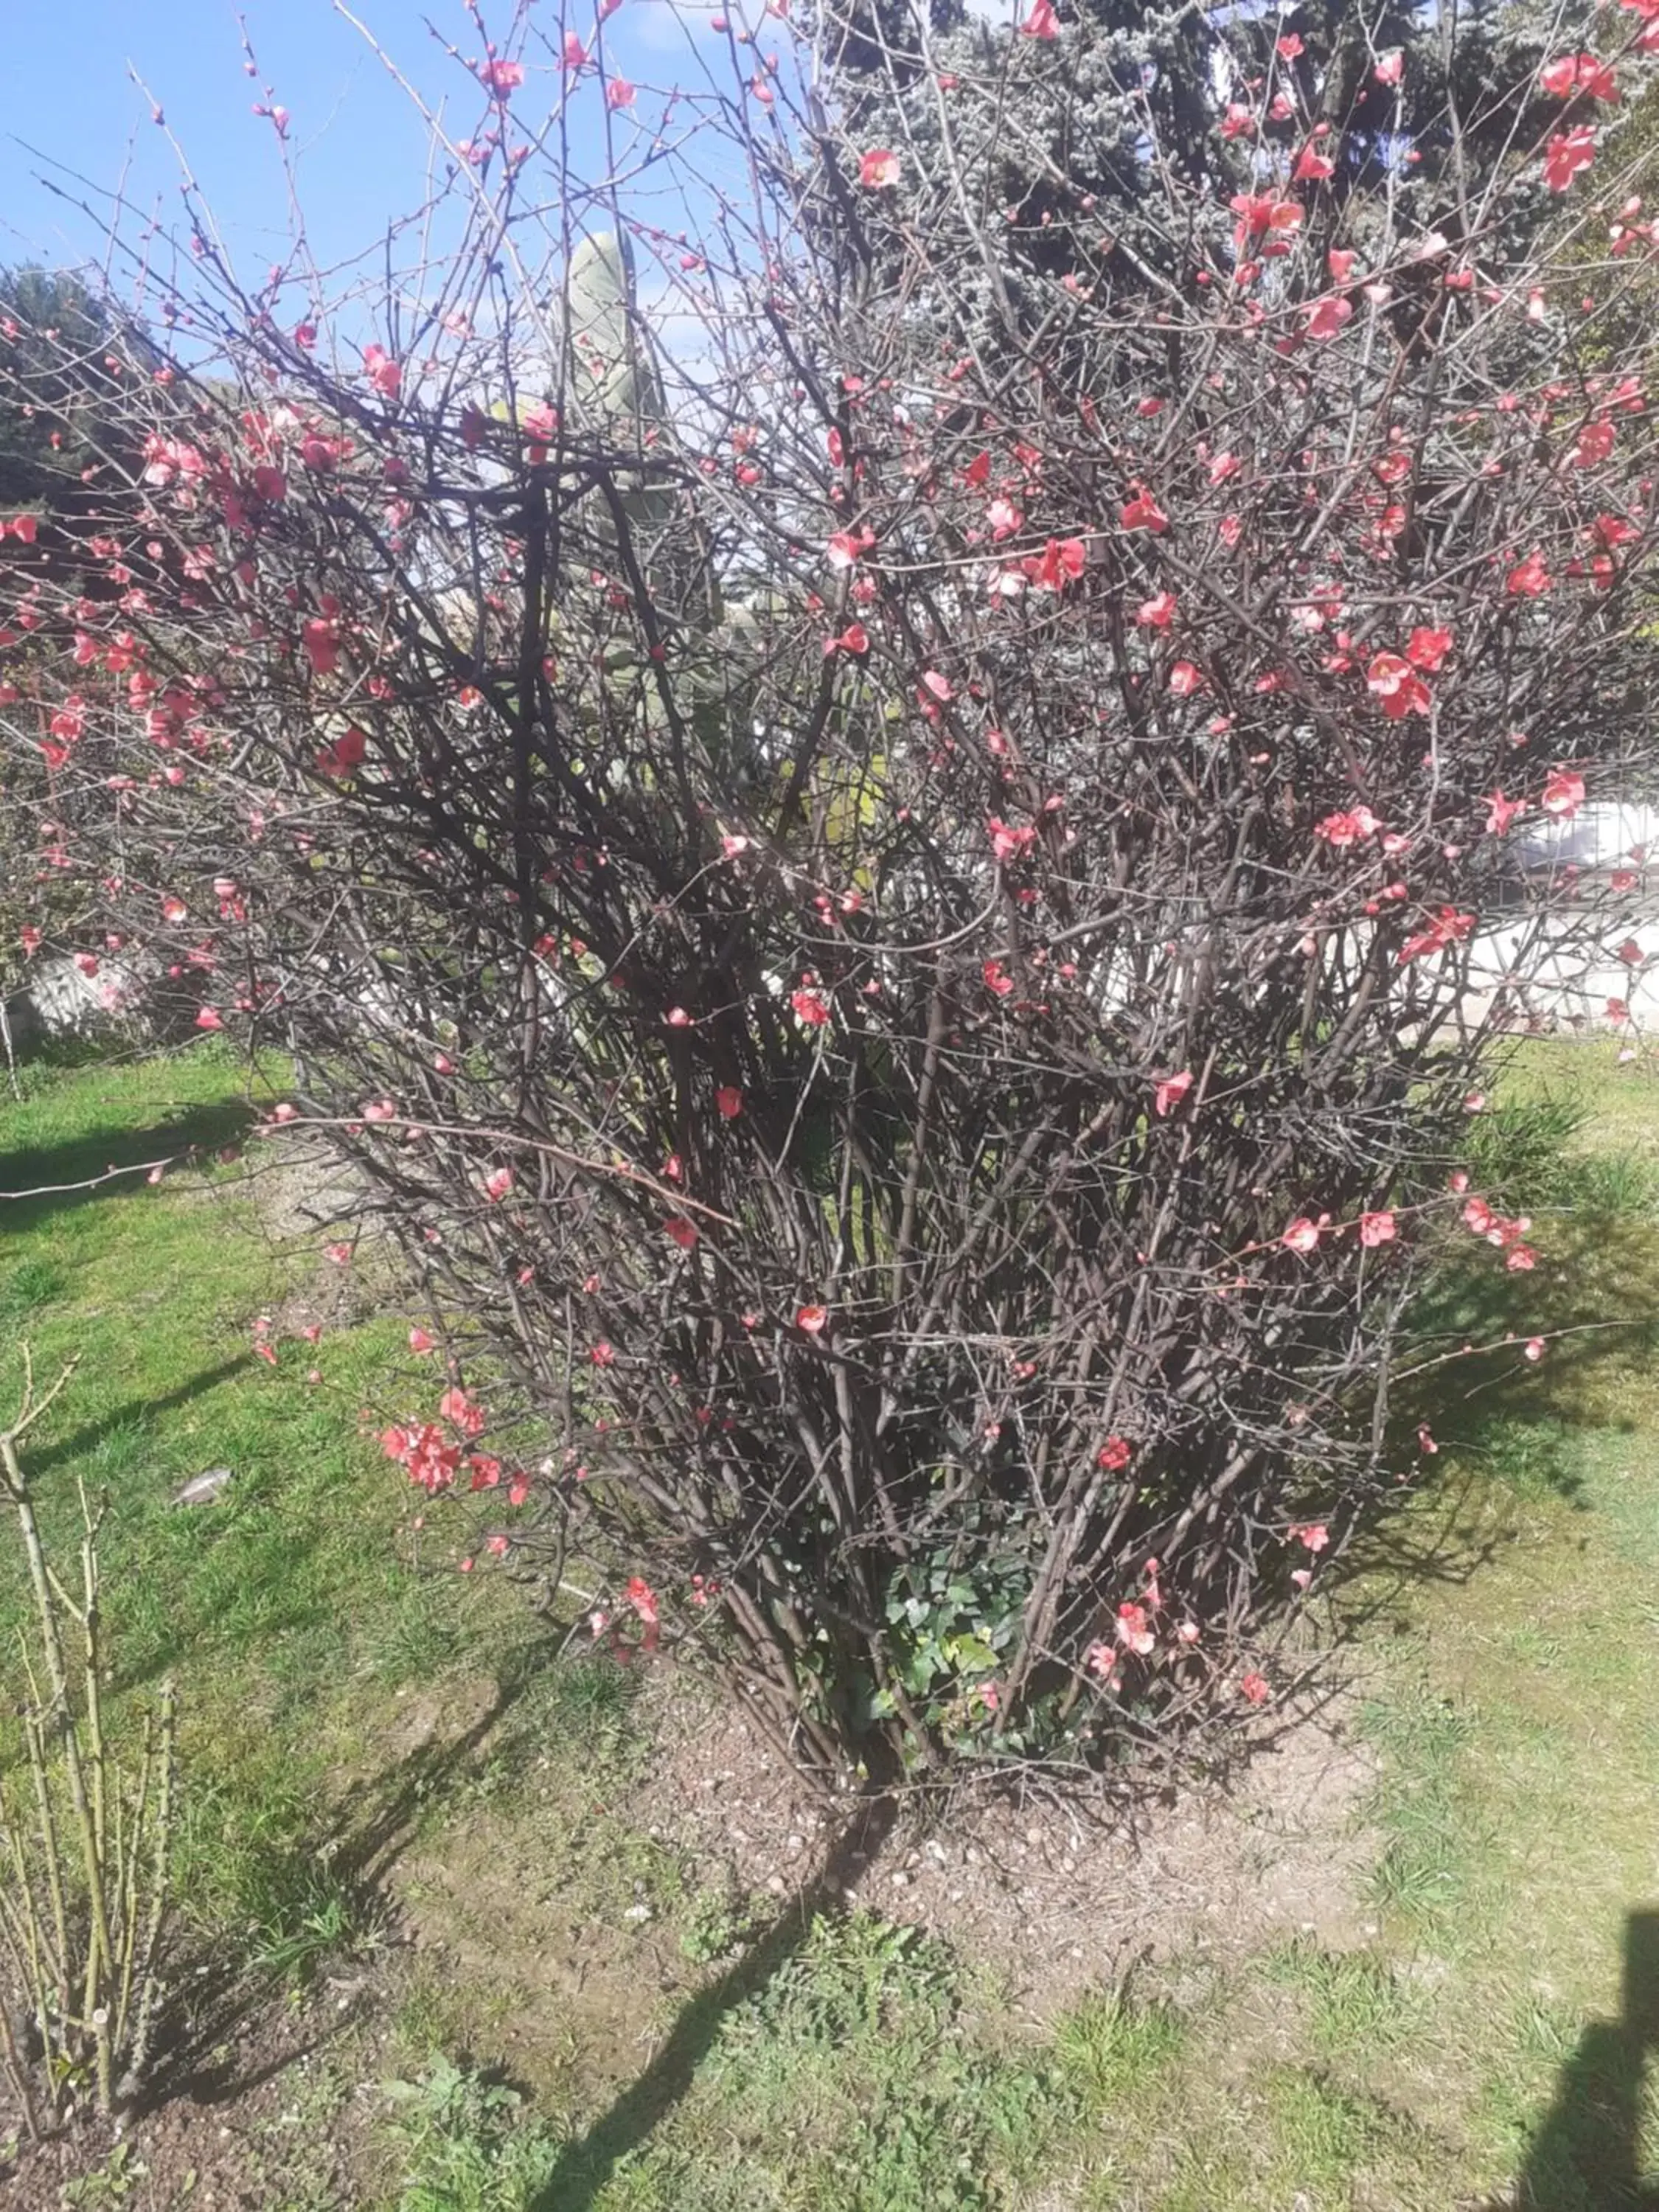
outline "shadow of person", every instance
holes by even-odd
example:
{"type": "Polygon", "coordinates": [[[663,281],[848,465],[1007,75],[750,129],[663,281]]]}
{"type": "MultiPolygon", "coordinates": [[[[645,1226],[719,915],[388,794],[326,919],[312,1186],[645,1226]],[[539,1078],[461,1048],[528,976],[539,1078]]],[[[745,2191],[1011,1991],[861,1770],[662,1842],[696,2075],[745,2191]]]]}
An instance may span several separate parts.
{"type": "Polygon", "coordinates": [[[1659,2212],[1659,2174],[1650,2161],[1659,2160],[1659,2142],[1643,2158],[1642,2107],[1644,2075],[1650,2054],[1659,2050],[1659,1909],[1631,1912],[1626,1925],[1621,2012],[1618,2021],[1592,2022],[1562,2069],[1553,2102],[1534,2139],[1511,2202],[1516,2212],[1659,2212]]]}
{"type": "Polygon", "coordinates": [[[803,1942],[816,1916],[844,1910],[844,1885],[862,1870],[894,1822],[895,1800],[886,1795],[865,1798],[855,1806],[817,1877],[798,1892],[727,1973],[693,1999],[681,2012],[665,2043],[638,2078],[583,2136],[567,2145],[531,2203],[530,2212],[587,2212],[626,2153],[637,2147],[690,2088],[698,2065],[712,2049],[727,2014],[765,1984],[803,1942]]]}

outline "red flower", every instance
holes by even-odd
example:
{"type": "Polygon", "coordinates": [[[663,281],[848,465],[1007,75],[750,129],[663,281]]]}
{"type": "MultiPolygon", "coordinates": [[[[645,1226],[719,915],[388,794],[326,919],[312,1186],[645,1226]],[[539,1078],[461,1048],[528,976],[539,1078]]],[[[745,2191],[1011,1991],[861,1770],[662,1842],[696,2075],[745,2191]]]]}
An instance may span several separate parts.
{"type": "Polygon", "coordinates": [[[1168,519],[1151,494],[1138,487],[1133,498],[1121,507],[1120,515],[1121,526],[1127,531],[1146,529],[1155,533],[1161,533],[1168,528],[1168,519]]]}
{"type": "Polygon", "coordinates": [[[1017,988],[1015,983],[999,962],[994,959],[988,959],[983,963],[982,975],[985,984],[998,997],[1006,997],[1017,988]]]}
{"type": "Polygon", "coordinates": [[[1016,828],[1006,823],[1000,817],[991,816],[987,818],[987,831],[991,842],[994,856],[998,862],[1005,865],[1020,858],[1034,842],[1036,833],[1034,826],[1016,828]]]}
{"type": "Polygon", "coordinates": [[[1510,570],[1506,581],[1506,589],[1511,596],[1539,596],[1551,589],[1553,580],[1545,565],[1540,550],[1535,549],[1528,557],[1510,570]]]}
{"type": "Polygon", "coordinates": [[[401,368],[379,344],[371,344],[364,349],[364,372],[377,392],[390,398],[396,398],[401,388],[401,368]]]}
{"type": "Polygon", "coordinates": [[[1619,103],[1620,94],[1609,64],[1590,52],[1560,57],[1540,69],[1539,83],[1545,91],[1565,100],[1580,92],[1611,105],[1619,103]]]}
{"type": "Polygon", "coordinates": [[[1353,315],[1352,303],[1334,295],[1322,297],[1304,311],[1306,336],[1316,340],[1327,340],[1336,337],[1353,315]]]}
{"type": "Polygon", "coordinates": [[[860,164],[860,184],[868,189],[878,190],[896,186],[899,181],[900,166],[898,155],[889,149],[876,149],[863,153],[860,164]]]}
{"type": "Polygon", "coordinates": [[[827,1309],[820,1304],[811,1304],[803,1305],[798,1309],[795,1319],[797,1327],[809,1335],[817,1336],[821,1334],[826,1327],[829,1316],[827,1309]]]}
{"type": "Polygon", "coordinates": [[[1367,689],[1378,698],[1387,718],[1398,720],[1413,714],[1427,714],[1432,700],[1428,688],[1413,672],[1411,663],[1395,653],[1380,653],[1372,658],[1366,672],[1367,689]]]}
{"type": "Polygon", "coordinates": [[[1178,1073],[1155,1080],[1154,1110],[1158,1117],[1164,1117],[1188,1093],[1194,1079],[1190,1070],[1184,1070],[1178,1073]]]}
{"type": "Polygon", "coordinates": [[[317,752],[314,763],[320,773],[335,780],[341,780],[350,775],[361,765],[366,753],[366,739],[362,731],[354,727],[347,730],[332,745],[317,752]]]}
{"type": "Polygon", "coordinates": [[[1564,821],[1571,819],[1585,800],[1585,786],[1583,777],[1571,769],[1557,767],[1547,780],[1540,801],[1540,808],[1553,818],[1564,821]]]}
{"type": "Polygon", "coordinates": [[[672,1217],[665,1223],[665,1233],[684,1251],[690,1252],[699,1241],[699,1232],[695,1224],[684,1217],[672,1217]]]}
{"type": "Polygon", "coordinates": [[[823,997],[814,990],[801,988],[791,994],[790,1003],[797,1017],[808,1026],[820,1026],[827,1024],[830,1019],[830,1009],[823,997]]]}
{"type": "Polygon", "coordinates": [[[1577,173],[1591,166],[1595,158],[1595,133],[1589,126],[1580,126],[1553,137],[1547,145],[1544,160],[1545,179],[1552,191],[1565,191],[1577,173]]]}
{"type": "Polygon", "coordinates": [[[1115,1434],[1108,1438],[1097,1455],[1097,1465],[1104,1472],[1121,1472],[1128,1466],[1132,1455],[1132,1446],[1125,1437],[1115,1434]]]}
{"type": "Polygon", "coordinates": [[[727,1120],[736,1119],[743,1112],[744,1097],[742,1090],[736,1086],[728,1085],[718,1087],[714,1094],[717,1109],[722,1118],[727,1120]]]}
{"type": "Polygon", "coordinates": [[[1413,629],[1406,650],[1406,659],[1415,667],[1431,673],[1437,672],[1454,642],[1453,633],[1449,629],[1419,627],[1413,629]]]}

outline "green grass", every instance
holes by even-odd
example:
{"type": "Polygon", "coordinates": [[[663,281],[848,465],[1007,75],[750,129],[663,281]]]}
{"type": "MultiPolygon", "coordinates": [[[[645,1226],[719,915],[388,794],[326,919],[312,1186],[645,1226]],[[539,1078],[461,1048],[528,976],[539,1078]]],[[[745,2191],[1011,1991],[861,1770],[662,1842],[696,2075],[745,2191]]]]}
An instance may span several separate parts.
{"type": "MultiPolygon", "coordinates": [[[[1437,1370],[1420,1406],[1443,1449],[1335,1588],[1364,1685],[1356,1718],[1376,1773],[1362,1814],[1370,1860],[1346,1944],[1290,1935],[1254,1954],[1151,1962],[1041,2033],[1012,2025],[994,1979],[933,1941],[860,1915],[809,1915],[725,1889],[629,1813],[651,1753],[631,1674],[596,1653],[554,1672],[509,1591],[456,1576],[447,1536],[410,1541],[407,1491],[359,1427],[414,1401],[401,1322],[368,1320],[282,1346],[274,1372],[251,1356],[250,1322],[309,1280],[312,1266],[260,1240],[237,1168],[216,1160],[243,1125],[238,1070],[214,1048],[136,1068],[33,1074],[25,1103],[0,1108],[0,1189],[65,1182],[194,1143],[196,1168],[0,1207],[0,1392],[15,1390],[25,1339],[43,1375],[78,1351],[77,1376],[34,1441],[47,1516],[63,1523],[78,1474],[111,1498],[106,1575],[125,1705],[177,1669],[186,1715],[179,1880],[191,1927],[284,1987],[347,1955],[385,1978],[378,2179],[351,2200],[391,2212],[1426,2212],[1498,2202],[1521,2183],[1548,2212],[1612,2212],[1659,2175],[1659,1091],[1597,1044],[1525,1047],[1494,1113],[1470,1127],[1479,1186],[1533,1215],[1544,1267],[1518,1278],[1461,1245],[1419,1310],[1425,1342],[1491,1344],[1490,1354],[1437,1370]],[[386,1877],[396,1862],[399,1910],[439,1930],[440,1945],[398,1964],[386,1877]],[[177,1485],[213,1463],[235,1471],[216,1506],[175,1511],[177,1485]],[[1504,1337],[1551,1336],[1535,1369],[1504,1337]]],[[[350,2066],[312,2084],[307,2130],[352,2097],[350,2066]]],[[[269,2201],[333,2212],[277,2160],[269,2201]]],[[[0,1632],[17,1582],[0,1563],[0,1632]]]]}
{"type": "MultiPolygon", "coordinates": [[[[211,1048],[176,1058],[112,1069],[30,1070],[25,1101],[0,1105],[0,1188],[15,1192],[78,1182],[118,1164],[197,1150],[197,1164],[170,1171],[158,1187],[138,1176],[0,1205],[0,1409],[15,1405],[26,1346],[41,1381],[76,1360],[73,1379],[27,1444],[47,1534],[70,1528],[76,1476],[109,1501],[102,1547],[106,1628],[123,1699],[140,1698],[173,1670],[183,1677],[182,1754],[190,1776],[179,1830],[179,1894],[204,1927],[245,1926],[256,1954],[300,1960],[320,1950],[324,1927],[345,1942],[353,1917],[339,1882],[317,1861],[331,1778],[370,1753],[397,1690],[471,1638],[486,1601],[461,1588],[444,1556],[413,1565],[401,1532],[408,1508],[392,1472],[359,1434],[359,1410],[398,1403],[408,1386],[392,1322],[326,1331],[319,1344],[281,1340],[275,1370],[252,1356],[251,1322],[313,1277],[313,1257],[271,1245],[260,1233],[241,1164],[216,1158],[246,1133],[241,1072],[211,1048]],[[169,1502],[180,1484],[212,1464],[232,1468],[232,1482],[213,1505],[179,1510],[169,1502]]],[[[0,1634],[21,1601],[20,1562],[0,1547],[0,1634]]]]}

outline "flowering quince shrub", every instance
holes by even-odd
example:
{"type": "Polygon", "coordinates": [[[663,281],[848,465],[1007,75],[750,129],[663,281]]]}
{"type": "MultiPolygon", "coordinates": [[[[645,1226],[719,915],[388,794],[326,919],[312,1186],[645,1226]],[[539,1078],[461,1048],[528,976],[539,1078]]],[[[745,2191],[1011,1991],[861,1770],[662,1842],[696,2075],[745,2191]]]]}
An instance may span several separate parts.
{"type": "Polygon", "coordinates": [[[1453,1177],[1495,1037],[1522,1018],[1538,963],[1651,956],[1642,854],[1609,877],[1517,861],[1523,838],[1650,773],[1652,421],[1641,367],[1591,343],[1653,252],[1622,202],[1602,76],[1634,91],[1650,67],[1639,9],[1549,73],[1559,118],[1474,201],[1416,228],[1390,191],[1334,193],[1340,131],[1300,78],[1289,98],[1307,136],[1290,150],[1234,131],[1222,187],[1158,170],[1164,264],[1124,273],[1111,240],[1042,290],[1006,286],[974,152],[1088,33],[1042,3],[949,87],[958,151],[938,162],[801,112],[789,28],[714,38],[738,74],[717,92],[668,95],[608,77],[597,32],[549,37],[525,7],[471,60],[474,135],[445,145],[452,249],[387,290],[327,297],[300,253],[245,288],[198,218],[193,272],[174,288],[143,241],[115,340],[139,464],[102,467],[94,598],[4,544],[5,742],[46,781],[33,821],[43,869],[73,872],[97,919],[69,950],[139,946],[202,1027],[292,1053],[300,1080],[282,1127],[330,1131],[424,1280],[451,1372],[382,1442],[433,1501],[487,1492],[495,1555],[587,1592],[594,1635],[709,1653],[802,1758],[889,1767],[1077,1747],[1273,1698],[1273,1609],[1312,1583],[1421,1443],[1388,1388],[1398,1326],[1424,1254],[1447,1236],[1485,1239],[1495,1268],[1533,1268],[1526,1228],[1453,1177]],[[548,178],[562,112],[604,107],[615,178],[548,178]],[[683,333],[665,353],[632,305],[629,260],[655,268],[683,333]],[[1497,993],[1470,994],[1483,927],[1501,913],[1517,950],[1497,993]],[[676,167],[695,236],[655,228],[676,167]],[[1550,195],[1519,250],[1505,212],[1550,195]]]}

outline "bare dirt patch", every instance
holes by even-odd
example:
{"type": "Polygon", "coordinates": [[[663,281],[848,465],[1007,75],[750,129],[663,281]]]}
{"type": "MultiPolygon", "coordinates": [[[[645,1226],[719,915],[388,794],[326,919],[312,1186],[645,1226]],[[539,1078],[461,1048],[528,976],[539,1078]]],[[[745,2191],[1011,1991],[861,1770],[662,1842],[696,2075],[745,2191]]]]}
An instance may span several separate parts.
{"type": "MultiPolygon", "coordinates": [[[[372,2159],[370,2142],[379,2073],[376,1994],[367,1975],[342,1975],[323,1982],[297,2007],[273,1993],[252,2001],[219,2041],[185,2066],[183,2083],[155,2108],[112,2124],[90,2119],[21,2151],[9,2168],[0,2154],[0,2199],[9,2212],[60,2212],[68,2203],[131,2206],[141,2212],[267,2212],[273,2203],[346,2204],[364,2201],[372,2159]],[[66,2186],[79,2182],[76,2197],[65,2197],[66,2186]]],[[[0,2111],[0,2138],[9,2123],[0,2111]]]]}
{"type": "MultiPolygon", "coordinates": [[[[1185,1788],[1148,1800],[1029,1784],[1015,1794],[958,1790],[943,1819],[916,1801],[844,1883],[845,1899],[893,1920],[922,1925],[1002,1972],[1018,2011],[1047,2021],[1090,1988],[1116,1983],[1134,1964],[1188,1958],[1220,1965],[1297,1933],[1337,1949],[1359,1944],[1370,1933],[1359,1892],[1376,1850],[1361,1813],[1375,1765],[1352,1733],[1350,1704],[1338,1698],[1314,1711],[1283,1717],[1226,1790],[1185,1788]]],[[[738,1706],[724,1705],[664,1676],[650,1690],[659,1752],[633,1809],[657,1833],[683,1844],[716,1881],[721,1874],[743,1889],[786,1895],[817,1882],[851,1807],[810,1790],[738,1706]]]]}

